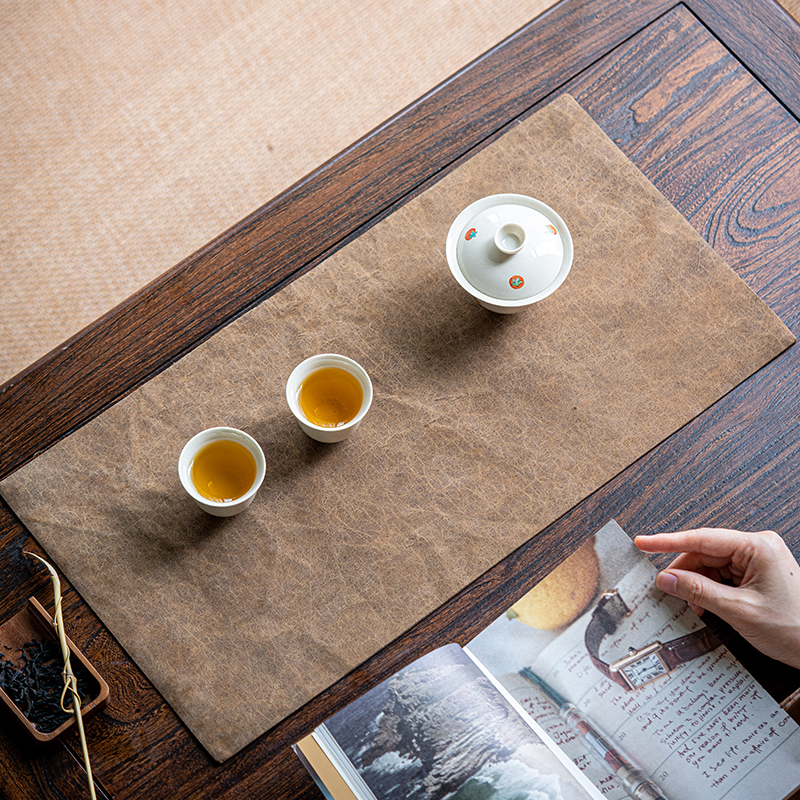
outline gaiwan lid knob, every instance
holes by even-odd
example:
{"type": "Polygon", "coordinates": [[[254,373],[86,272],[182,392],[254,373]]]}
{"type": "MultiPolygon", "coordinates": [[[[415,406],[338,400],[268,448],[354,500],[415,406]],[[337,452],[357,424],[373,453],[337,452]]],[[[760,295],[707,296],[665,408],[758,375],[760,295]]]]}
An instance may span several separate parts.
{"type": "Polygon", "coordinates": [[[482,198],[464,209],[451,226],[447,244],[448,261],[455,278],[481,302],[499,300],[508,306],[527,305],[548,295],[563,282],[572,264],[572,240],[566,225],[557,213],[540,201],[523,195],[503,194],[482,198]]]}

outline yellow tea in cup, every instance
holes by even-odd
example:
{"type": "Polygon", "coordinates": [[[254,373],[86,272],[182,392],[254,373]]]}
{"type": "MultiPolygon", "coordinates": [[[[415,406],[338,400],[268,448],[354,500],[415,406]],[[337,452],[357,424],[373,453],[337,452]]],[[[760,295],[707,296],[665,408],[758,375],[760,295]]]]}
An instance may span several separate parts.
{"type": "Polygon", "coordinates": [[[347,370],[336,367],[323,367],[310,373],[301,384],[298,395],[299,405],[308,422],[323,427],[339,427],[351,421],[360,411],[364,397],[360,381],[347,370]]]}
{"type": "Polygon", "coordinates": [[[192,481],[199,494],[209,500],[217,502],[230,502],[241,497],[249,491],[255,481],[257,472],[256,460],[247,447],[238,442],[226,439],[219,439],[210,442],[199,449],[192,462],[190,469],[192,481]]]}

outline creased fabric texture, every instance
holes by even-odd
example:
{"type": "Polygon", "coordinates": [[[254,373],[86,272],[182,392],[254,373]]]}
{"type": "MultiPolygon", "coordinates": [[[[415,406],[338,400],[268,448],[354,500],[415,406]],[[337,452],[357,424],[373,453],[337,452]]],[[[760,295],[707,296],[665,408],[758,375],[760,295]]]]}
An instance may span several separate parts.
{"type": "Polygon", "coordinates": [[[175,365],[1,483],[2,495],[214,758],[225,759],[355,667],[734,387],[795,341],[787,329],[612,143],[570,96],[561,96],[312,271],[220,332],[175,365]],[[531,195],[551,205],[567,221],[575,243],[574,269],[556,293],[521,314],[505,317],[481,309],[452,279],[443,254],[447,230],[459,211],[479,197],[501,191],[531,195]],[[219,424],[245,429],[261,443],[267,458],[267,477],[251,509],[227,521],[209,518],[181,490],[176,467],[181,447],[195,432],[219,424]],[[337,446],[314,443],[301,432],[284,401],[285,382],[296,363],[318,352],[339,352],[358,360],[372,376],[374,404],[355,436],[337,446]]]}

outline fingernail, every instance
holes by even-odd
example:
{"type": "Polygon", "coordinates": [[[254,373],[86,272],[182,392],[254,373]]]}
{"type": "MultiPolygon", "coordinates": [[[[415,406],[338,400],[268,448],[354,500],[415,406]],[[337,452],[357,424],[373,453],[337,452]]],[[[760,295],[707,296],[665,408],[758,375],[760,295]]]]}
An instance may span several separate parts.
{"type": "Polygon", "coordinates": [[[664,592],[671,594],[675,594],[677,583],[677,578],[674,574],[667,572],[659,572],[656,578],[656,584],[657,588],[664,592]]]}

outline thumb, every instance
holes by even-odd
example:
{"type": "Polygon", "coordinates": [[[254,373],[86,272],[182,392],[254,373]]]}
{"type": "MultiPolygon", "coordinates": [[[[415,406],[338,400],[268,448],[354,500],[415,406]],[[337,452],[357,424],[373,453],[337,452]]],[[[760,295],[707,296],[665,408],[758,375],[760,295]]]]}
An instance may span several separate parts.
{"type": "Polygon", "coordinates": [[[666,593],[684,599],[696,614],[702,615],[703,611],[707,610],[723,619],[728,619],[732,608],[736,605],[737,594],[742,590],[718,582],[695,572],[671,568],[658,573],[655,581],[657,588],[666,593]]]}

